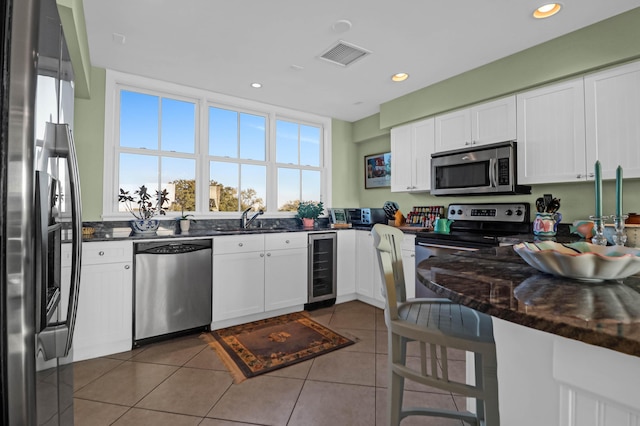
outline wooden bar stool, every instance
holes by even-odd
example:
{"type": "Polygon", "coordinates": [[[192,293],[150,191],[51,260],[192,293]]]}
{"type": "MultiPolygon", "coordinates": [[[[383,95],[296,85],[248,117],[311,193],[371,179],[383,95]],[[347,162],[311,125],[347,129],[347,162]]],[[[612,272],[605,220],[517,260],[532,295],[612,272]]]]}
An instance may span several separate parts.
{"type": "Polygon", "coordinates": [[[385,320],[388,331],[389,374],[388,397],[388,425],[397,426],[404,417],[418,415],[452,418],[474,425],[499,426],[497,364],[491,317],[445,299],[406,299],[406,294],[401,253],[401,244],[403,232],[391,226],[376,224],[372,231],[383,276],[385,297],[385,320]],[[432,387],[476,399],[476,413],[456,411],[431,407],[403,407],[404,378],[432,387]],[[475,385],[453,380],[449,375],[447,347],[473,353],[475,372],[475,385]],[[406,365],[406,346],[408,341],[417,341],[420,349],[420,364],[416,369],[406,365]]]}

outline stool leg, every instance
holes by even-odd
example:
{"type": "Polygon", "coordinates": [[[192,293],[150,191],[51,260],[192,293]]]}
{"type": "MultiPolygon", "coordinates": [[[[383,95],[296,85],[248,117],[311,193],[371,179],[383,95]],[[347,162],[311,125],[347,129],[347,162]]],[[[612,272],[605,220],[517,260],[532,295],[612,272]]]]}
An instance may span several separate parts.
{"type": "Polygon", "coordinates": [[[398,426],[400,423],[403,403],[404,377],[394,372],[393,366],[399,364],[404,364],[406,360],[406,340],[400,336],[388,331],[388,387],[387,394],[388,401],[387,405],[388,411],[388,422],[389,426],[398,426]]]}

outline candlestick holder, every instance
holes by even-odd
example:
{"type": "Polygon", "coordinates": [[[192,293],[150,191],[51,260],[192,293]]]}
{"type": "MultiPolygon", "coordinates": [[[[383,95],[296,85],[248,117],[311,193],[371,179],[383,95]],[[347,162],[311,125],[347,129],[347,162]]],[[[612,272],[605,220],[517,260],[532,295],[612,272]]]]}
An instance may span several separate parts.
{"type": "Polygon", "coordinates": [[[604,232],[605,224],[607,216],[590,216],[590,219],[594,222],[594,226],[593,231],[594,235],[591,241],[593,244],[605,246],[607,245],[607,240],[605,236],[604,237],[604,232]]]}
{"type": "Polygon", "coordinates": [[[614,223],[615,233],[612,237],[612,239],[615,245],[619,245],[624,246],[627,241],[627,236],[625,230],[624,231],[625,225],[625,221],[628,217],[628,215],[623,215],[619,216],[613,215],[611,217],[614,223]]]}

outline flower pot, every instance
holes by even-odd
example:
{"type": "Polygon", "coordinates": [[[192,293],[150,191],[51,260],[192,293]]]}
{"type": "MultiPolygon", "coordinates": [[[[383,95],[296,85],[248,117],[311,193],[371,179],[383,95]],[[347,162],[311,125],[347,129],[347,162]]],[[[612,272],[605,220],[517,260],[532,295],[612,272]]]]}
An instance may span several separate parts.
{"type": "Polygon", "coordinates": [[[303,228],[308,229],[313,228],[315,220],[311,218],[302,218],[303,228]]]}
{"type": "Polygon", "coordinates": [[[159,220],[153,219],[136,219],[130,221],[130,225],[134,233],[141,234],[152,234],[156,232],[159,226],[159,220]]]}
{"type": "Polygon", "coordinates": [[[179,220],[180,229],[182,233],[187,232],[189,231],[190,225],[190,220],[186,219],[181,219],[183,220],[179,220]]]}

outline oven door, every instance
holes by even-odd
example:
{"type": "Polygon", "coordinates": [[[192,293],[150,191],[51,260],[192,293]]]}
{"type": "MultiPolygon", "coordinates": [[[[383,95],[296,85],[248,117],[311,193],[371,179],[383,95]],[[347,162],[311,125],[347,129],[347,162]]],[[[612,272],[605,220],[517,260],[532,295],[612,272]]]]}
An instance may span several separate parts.
{"type": "MultiPolygon", "coordinates": [[[[461,251],[476,251],[480,248],[463,247],[447,244],[441,244],[430,242],[420,241],[420,239],[416,237],[415,252],[415,266],[417,267],[421,261],[434,256],[440,256],[461,251]]],[[[415,291],[416,298],[430,298],[441,297],[421,283],[418,276],[416,274],[415,291]]]]}

